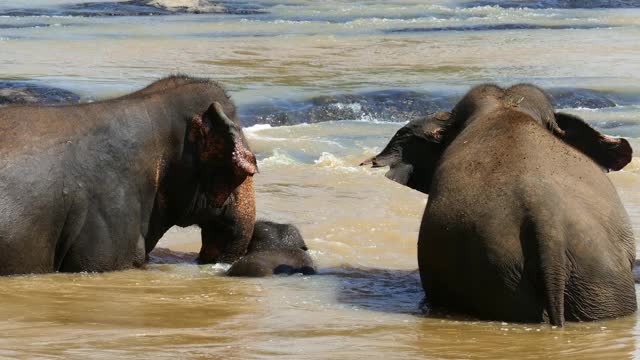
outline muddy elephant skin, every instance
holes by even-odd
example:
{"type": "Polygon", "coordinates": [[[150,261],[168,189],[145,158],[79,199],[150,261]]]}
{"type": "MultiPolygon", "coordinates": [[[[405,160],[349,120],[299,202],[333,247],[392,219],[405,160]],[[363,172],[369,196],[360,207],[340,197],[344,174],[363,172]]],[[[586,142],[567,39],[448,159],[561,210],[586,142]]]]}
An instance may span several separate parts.
{"type": "Polygon", "coordinates": [[[632,271],[635,258],[635,243],[629,219],[616,191],[605,172],[622,169],[632,159],[632,149],[626,140],[607,136],[594,129],[576,116],[555,112],[546,94],[535,86],[524,84],[505,89],[492,85],[483,85],[470,90],[450,113],[442,112],[410,123],[398,131],[382,153],[362,163],[390,167],[387,177],[429,195],[418,238],[418,259],[422,283],[428,302],[433,306],[466,313],[478,318],[508,321],[539,322],[548,319],[552,325],[562,326],[565,321],[587,321],[626,316],[636,311],[636,296],[632,271]]]}
{"type": "MultiPolygon", "coordinates": [[[[161,237],[170,227],[209,223],[229,210],[229,199],[248,195],[247,189],[237,194],[239,186],[250,187],[250,178],[257,170],[255,158],[248,146],[239,126],[234,105],[221,86],[211,80],[172,75],[137,92],[115,99],[80,105],[50,106],[12,106],[0,109],[0,275],[49,272],[108,271],[140,266],[161,237]]],[[[237,258],[245,253],[250,237],[217,242],[219,256],[235,257],[224,252],[235,251],[237,258]]],[[[253,226],[252,209],[247,209],[248,228],[253,226]]]]}

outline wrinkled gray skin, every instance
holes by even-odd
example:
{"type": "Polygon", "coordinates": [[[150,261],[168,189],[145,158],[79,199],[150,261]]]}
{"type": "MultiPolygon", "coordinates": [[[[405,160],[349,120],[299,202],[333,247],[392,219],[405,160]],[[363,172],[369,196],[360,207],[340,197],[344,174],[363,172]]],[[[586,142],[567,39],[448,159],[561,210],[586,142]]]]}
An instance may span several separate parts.
{"type": "Polygon", "coordinates": [[[237,121],[234,105],[221,87],[213,81],[173,75],[125,97],[88,104],[61,106],[12,106],[0,109],[0,275],[49,272],[108,271],[140,266],[169,227],[208,224],[223,218],[218,228],[225,237],[202,243],[209,248],[208,253],[225,260],[234,260],[245,254],[255,223],[251,177],[257,170],[255,158],[249,149],[237,121]]]}
{"type": "Polygon", "coordinates": [[[252,239],[249,245],[247,254],[232,264],[231,268],[227,271],[227,275],[232,276],[261,277],[270,276],[276,274],[288,274],[301,273],[305,275],[315,274],[315,267],[313,261],[306,251],[307,247],[299,231],[295,226],[288,224],[280,224],[267,221],[256,221],[252,239]]]}
{"type": "Polygon", "coordinates": [[[609,170],[619,170],[631,160],[631,148],[626,140],[608,137],[587,125],[581,118],[555,112],[543,91],[531,85],[518,85],[505,90],[493,85],[483,85],[473,89],[456,105],[451,113],[439,113],[411,123],[399,130],[382,153],[362,164],[390,167],[387,177],[430,195],[423,218],[418,239],[418,258],[422,283],[429,303],[435,307],[444,307],[485,319],[526,322],[539,322],[547,318],[552,325],[562,326],[565,321],[587,321],[626,316],[636,311],[636,299],[632,269],[635,258],[634,238],[628,217],[615,189],[605,173],[609,170]]]}

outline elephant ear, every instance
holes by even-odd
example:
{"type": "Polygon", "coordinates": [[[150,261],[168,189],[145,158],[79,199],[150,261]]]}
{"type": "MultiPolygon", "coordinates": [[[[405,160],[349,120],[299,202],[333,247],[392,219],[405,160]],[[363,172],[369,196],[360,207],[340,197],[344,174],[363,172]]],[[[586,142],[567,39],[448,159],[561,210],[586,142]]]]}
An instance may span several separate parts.
{"type": "Polygon", "coordinates": [[[422,192],[428,194],[436,164],[444,150],[443,137],[452,120],[451,114],[447,112],[439,112],[425,118],[414,120],[398,130],[381,153],[365,161],[361,165],[372,165],[373,168],[389,166],[390,170],[386,173],[386,177],[401,184],[422,192]]]}
{"type": "Polygon", "coordinates": [[[564,113],[555,113],[555,119],[559,129],[554,131],[555,135],[565,142],[588,156],[606,170],[620,170],[626,166],[632,159],[632,149],[628,141],[622,138],[615,138],[603,134],[589,125],[582,119],[576,116],[564,113]]]}
{"type": "Polygon", "coordinates": [[[222,206],[230,194],[249,176],[253,176],[258,170],[254,154],[250,151],[241,129],[237,124],[227,117],[221,105],[214,101],[210,107],[200,116],[195,116],[192,121],[189,140],[196,145],[196,150],[204,180],[204,187],[216,207],[222,206]]]}

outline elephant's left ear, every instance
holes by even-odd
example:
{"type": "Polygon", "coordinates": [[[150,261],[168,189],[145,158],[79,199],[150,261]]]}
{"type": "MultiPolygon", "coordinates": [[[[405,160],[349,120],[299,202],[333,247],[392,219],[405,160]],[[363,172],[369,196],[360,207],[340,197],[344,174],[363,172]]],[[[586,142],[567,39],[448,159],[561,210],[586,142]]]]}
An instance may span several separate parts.
{"type": "Polygon", "coordinates": [[[442,141],[445,132],[451,121],[451,114],[447,112],[439,112],[425,118],[414,120],[398,130],[381,153],[365,161],[359,165],[371,165],[375,168],[389,166],[390,170],[386,173],[386,177],[401,184],[422,192],[428,194],[436,164],[444,148],[442,141]]]}
{"type": "Polygon", "coordinates": [[[555,119],[560,129],[553,132],[554,134],[568,144],[572,146],[585,154],[601,166],[607,170],[620,170],[626,166],[632,159],[632,149],[628,141],[623,138],[615,138],[603,134],[589,125],[582,119],[576,116],[564,113],[555,113],[555,119]]]}

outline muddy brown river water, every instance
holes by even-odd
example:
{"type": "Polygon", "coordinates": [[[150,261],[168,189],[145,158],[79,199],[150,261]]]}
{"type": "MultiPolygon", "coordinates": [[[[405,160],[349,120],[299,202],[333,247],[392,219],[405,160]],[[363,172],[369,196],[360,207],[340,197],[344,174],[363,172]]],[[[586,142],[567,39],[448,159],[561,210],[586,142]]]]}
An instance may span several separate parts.
{"type": "MultiPolygon", "coordinates": [[[[0,1],[0,80],[59,87],[78,93],[84,102],[125,93],[172,72],[181,72],[220,79],[229,89],[241,111],[248,139],[259,158],[260,174],[255,175],[258,217],[298,225],[320,270],[320,275],[253,279],[225,278],[225,265],[199,266],[165,255],[165,264],[150,264],[146,269],[100,274],[57,274],[0,278],[0,358],[35,359],[411,359],[539,359],[640,359],[640,322],[638,316],[593,323],[571,323],[559,330],[544,324],[518,324],[484,321],[424,312],[416,258],[417,230],[428,197],[383,178],[384,171],[358,167],[359,162],[380,150],[403,122],[422,112],[447,105],[474,84],[490,81],[505,85],[526,81],[559,91],[558,107],[583,117],[609,135],[626,136],[637,152],[640,146],[640,4],[634,1],[528,2],[409,1],[267,0],[250,3],[253,13],[140,16],[84,16],[66,13],[64,7],[79,0],[38,0],[27,3],[0,1]],[[575,9],[567,3],[604,4],[600,7],[575,9]],[[279,126],[273,119],[285,119],[286,126],[279,126]]],[[[640,158],[635,158],[624,171],[610,174],[631,218],[637,239],[640,234],[640,158]]],[[[198,228],[174,229],[162,239],[160,246],[182,253],[199,250],[198,228]]],[[[240,1],[226,1],[230,9],[249,6],[240,1]]]]}

